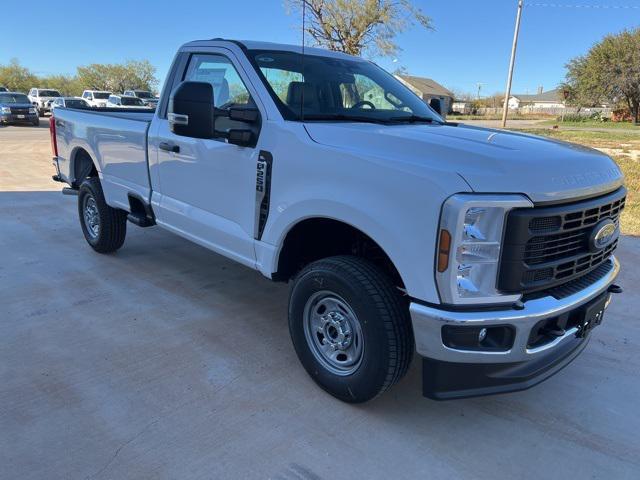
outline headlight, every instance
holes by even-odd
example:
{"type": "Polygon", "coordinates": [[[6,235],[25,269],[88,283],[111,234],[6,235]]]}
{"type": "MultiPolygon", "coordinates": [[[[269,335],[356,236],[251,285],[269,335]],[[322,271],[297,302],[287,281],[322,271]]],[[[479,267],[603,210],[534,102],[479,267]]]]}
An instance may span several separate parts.
{"type": "Polygon", "coordinates": [[[5,114],[10,114],[11,112],[11,108],[9,107],[0,107],[0,113],[5,114]]]}
{"type": "Polygon", "coordinates": [[[37,112],[35,108],[34,107],[30,107],[32,108],[29,108],[29,114],[36,114],[37,112]]]}
{"type": "Polygon", "coordinates": [[[452,304],[470,304],[511,303],[519,300],[522,295],[504,294],[496,289],[504,224],[506,215],[511,209],[533,207],[532,202],[522,195],[491,195],[455,194],[444,203],[441,214],[438,248],[436,262],[436,279],[440,296],[443,303],[452,304]]]}

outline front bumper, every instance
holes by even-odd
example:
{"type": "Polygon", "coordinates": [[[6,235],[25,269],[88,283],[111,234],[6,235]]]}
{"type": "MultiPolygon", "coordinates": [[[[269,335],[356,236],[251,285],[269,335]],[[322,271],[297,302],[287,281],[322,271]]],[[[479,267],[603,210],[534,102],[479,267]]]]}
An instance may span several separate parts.
{"type": "Polygon", "coordinates": [[[449,311],[413,302],[410,309],[417,352],[425,358],[423,362],[424,395],[436,399],[458,398],[526,389],[554,374],[576,357],[586,345],[588,338],[577,338],[578,327],[568,328],[564,334],[541,346],[533,348],[528,346],[531,330],[541,321],[554,318],[577,309],[606,292],[619,273],[619,262],[611,256],[609,270],[606,275],[580,291],[561,299],[548,296],[527,301],[522,309],[474,311],[449,311]],[[448,347],[443,343],[442,330],[446,325],[479,327],[508,326],[515,332],[511,349],[501,351],[462,350],[448,347]]]}
{"type": "Polygon", "coordinates": [[[23,118],[19,118],[18,114],[0,114],[0,123],[33,123],[38,120],[38,114],[27,114],[23,115],[23,118]]]}

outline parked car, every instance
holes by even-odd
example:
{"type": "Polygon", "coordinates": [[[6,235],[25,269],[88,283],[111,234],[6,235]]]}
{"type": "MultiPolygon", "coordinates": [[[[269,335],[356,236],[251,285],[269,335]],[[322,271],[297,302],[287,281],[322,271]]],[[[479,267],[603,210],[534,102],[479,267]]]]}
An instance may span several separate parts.
{"type": "Polygon", "coordinates": [[[24,93],[8,92],[4,91],[0,93],[0,124],[23,123],[29,123],[35,126],[39,126],[39,118],[37,110],[32,104],[29,98],[24,93]]]}
{"type": "Polygon", "coordinates": [[[127,221],[142,227],[157,225],[258,271],[272,280],[290,282],[288,324],[296,353],[308,373],[324,390],[346,402],[361,402],[377,397],[405,375],[415,351],[423,358],[423,393],[431,398],[447,399],[527,389],[561,370],[586,347],[614,293],[622,291],[614,283],[620,267],[615,252],[626,194],[621,169],[603,152],[530,135],[447,122],[398,80],[368,60],[319,49],[295,46],[219,40],[186,43],[175,56],[156,112],[60,110],[51,126],[56,179],[67,183],[66,193],[77,194],[80,226],[90,247],[102,254],[120,249],[126,237],[127,221]]]}
{"type": "Polygon", "coordinates": [[[142,99],[130,96],[118,95],[110,95],[107,103],[107,107],[114,108],[134,108],[149,109],[150,107],[142,101],[142,99]]]}
{"type": "Polygon", "coordinates": [[[82,95],[82,98],[86,100],[90,105],[92,107],[97,107],[102,108],[107,106],[107,102],[109,97],[112,93],[107,91],[89,90],[85,90],[82,95]]]}
{"type": "Polygon", "coordinates": [[[91,108],[90,104],[84,99],[80,97],[59,97],[52,102],[51,107],[52,112],[58,107],[75,108],[80,109],[91,108]]]}
{"type": "Polygon", "coordinates": [[[1,86],[0,87],[0,92],[7,92],[9,91],[7,87],[1,86]]]}
{"type": "Polygon", "coordinates": [[[143,90],[126,90],[124,93],[125,96],[130,96],[139,98],[147,105],[155,109],[158,103],[158,98],[151,92],[143,90]]]}
{"type": "Polygon", "coordinates": [[[60,92],[54,89],[50,89],[32,88],[29,92],[28,96],[31,103],[35,106],[38,111],[39,116],[42,117],[48,112],[50,112],[50,101],[54,100],[61,96],[60,92]]]}

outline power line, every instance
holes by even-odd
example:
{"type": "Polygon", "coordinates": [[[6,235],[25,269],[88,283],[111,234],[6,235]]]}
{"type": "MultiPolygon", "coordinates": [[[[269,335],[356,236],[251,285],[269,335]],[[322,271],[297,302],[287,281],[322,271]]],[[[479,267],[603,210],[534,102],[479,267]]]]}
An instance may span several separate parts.
{"type": "Polygon", "coordinates": [[[635,9],[640,9],[640,5],[613,5],[591,4],[572,4],[550,3],[534,3],[526,2],[524,7],[534,7],[557,8],[565,8],[588,9],[604,9],[602,10],[610,9],[614,10],[635,9]]]}

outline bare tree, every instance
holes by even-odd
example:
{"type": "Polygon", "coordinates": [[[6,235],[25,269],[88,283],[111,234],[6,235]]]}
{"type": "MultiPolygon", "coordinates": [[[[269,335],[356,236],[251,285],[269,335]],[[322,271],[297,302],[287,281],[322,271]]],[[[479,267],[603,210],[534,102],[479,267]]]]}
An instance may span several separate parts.
{"type": "Polygon", "coordinates": [[[395,40],[398,34],[417,24],[429,30],[433,29],[431,18],[424,14],[420,8],[413,6],[409,0],[287,0],[290,7],[299,14],[306,10],[305,30],[313,39],[315,44],[332,50],[360,56],[365,53],[371,55],[394,56],[400,49],[395,40]]]}

